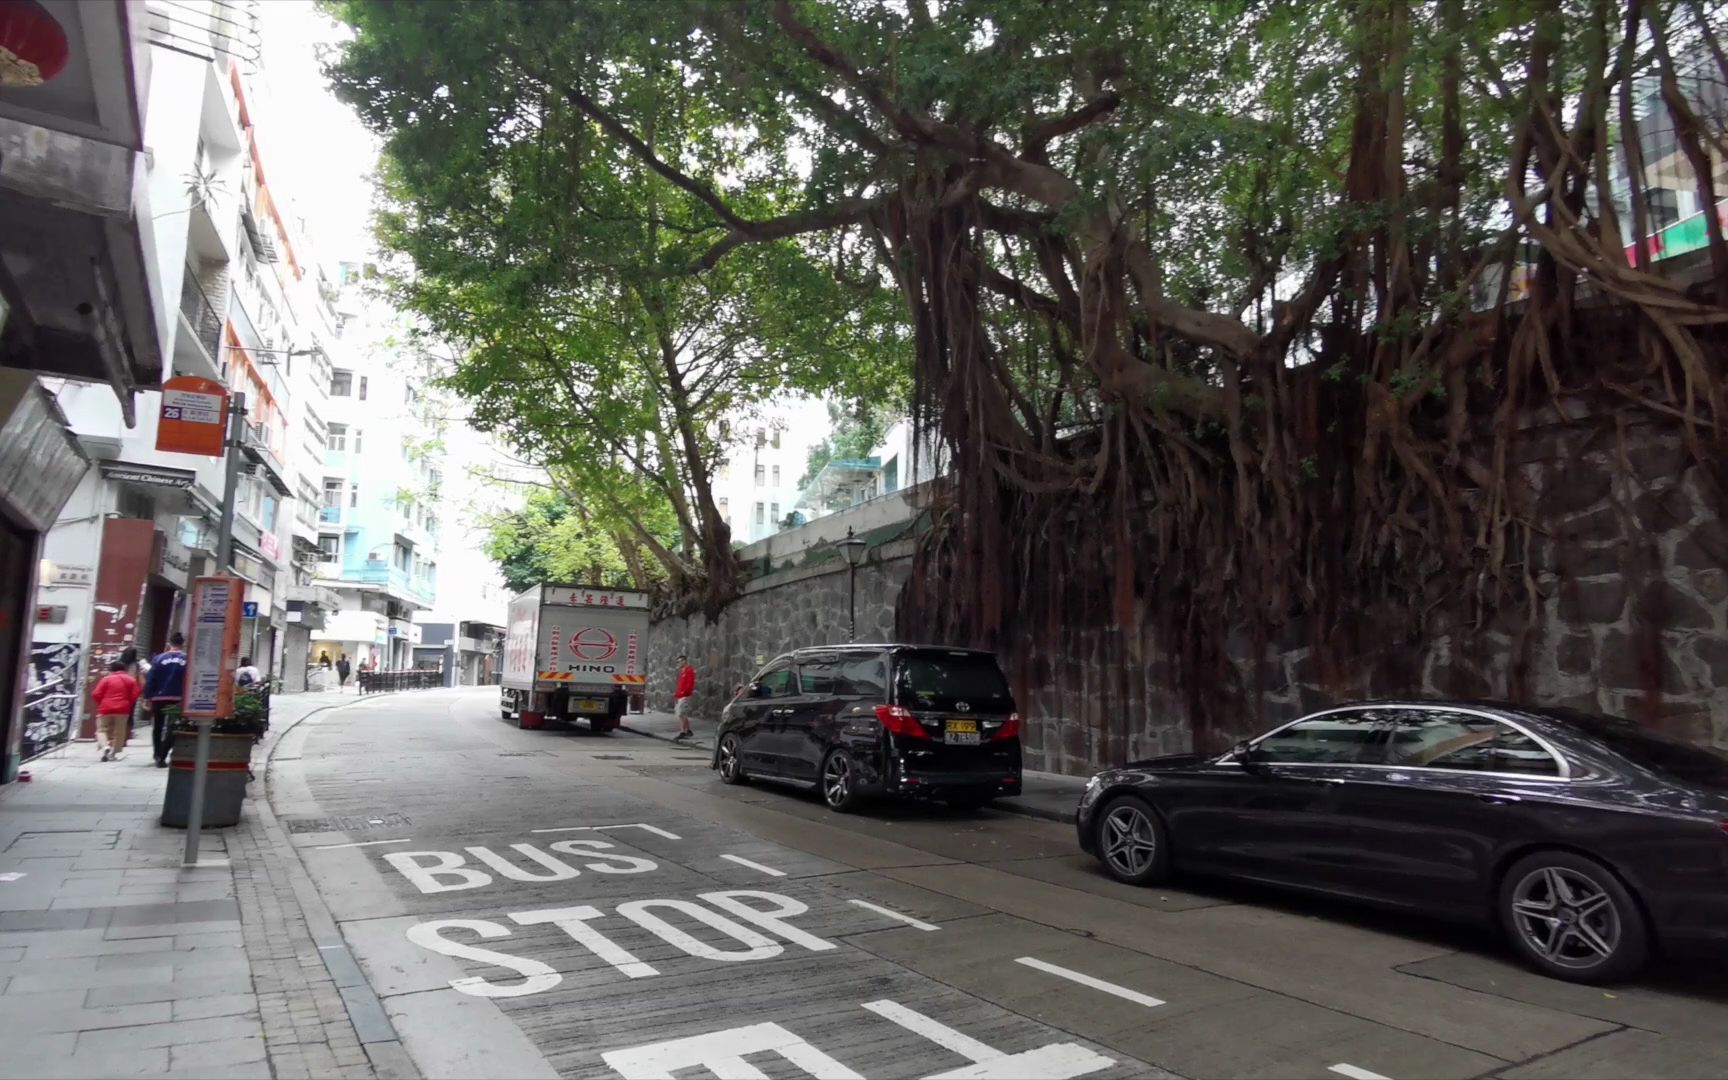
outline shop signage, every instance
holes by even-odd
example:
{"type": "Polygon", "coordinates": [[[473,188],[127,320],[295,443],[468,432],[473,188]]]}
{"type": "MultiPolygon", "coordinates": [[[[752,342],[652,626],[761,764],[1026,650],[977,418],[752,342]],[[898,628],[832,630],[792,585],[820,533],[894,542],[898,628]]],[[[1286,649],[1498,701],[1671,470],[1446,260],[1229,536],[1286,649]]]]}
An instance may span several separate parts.
{"type": "Polygon", "coordinates": [[[54,564],[43,583],[44,585],[56,587],[87,587],[95,584],[95,568],[85,566],[69,566],[54,564]]]}
{"type": "Polygon", "coordinates": [[[177,588],[184,589],[191,575],[191,554],[187,546],[177,538],[165,536],[156,570],[156,574],[168,581],[177,588]]]}
{"type": "Polygon", "coordinates": [[[182,714],[187,717],[214,719],[232,714],[233,682],[232,673],[237,664],[244,582],[234,577],[198,577],[193,584],[186,678],[182,714]]]}
{"type": "Polygon", "coordinates": [[[131,468],[105,468],[102,475],[114,481],[187,490],[192,487],[195,477],[190,474],[181,474],[176,472],[156,471],[131,468]]]}
{"type": "Polygon", "coordinates": [[[179,376],[163,383],[156,449],[160,451],[218,457],[222,455],[229,409],[228,392],[220,383],[194,376],[179,376]]]}
{"type": "Polygon", "coordinates": [[[38,605],[35,610],[35,623],[40,624],[65,624],[68,610],[67,605],[38,605]]]}
{"type": "Polygon", "coordinates": [[[242,609],[242,617],[248,619],[257,619],[259,612],[259,606],[257,602],[243,602],[242,609]]]}

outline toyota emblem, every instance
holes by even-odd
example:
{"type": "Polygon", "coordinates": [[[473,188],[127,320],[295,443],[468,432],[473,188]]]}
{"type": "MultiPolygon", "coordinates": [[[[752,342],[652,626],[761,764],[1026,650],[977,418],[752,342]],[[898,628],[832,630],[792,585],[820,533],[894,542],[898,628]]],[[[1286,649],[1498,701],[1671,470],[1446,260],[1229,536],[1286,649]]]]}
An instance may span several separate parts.
{"type": "Polygon", "coordinates": [[[971,707],[967,702],[962,701],[956,703],[955,706],[956,711],[961,712],[969,712],[971,707]]]}

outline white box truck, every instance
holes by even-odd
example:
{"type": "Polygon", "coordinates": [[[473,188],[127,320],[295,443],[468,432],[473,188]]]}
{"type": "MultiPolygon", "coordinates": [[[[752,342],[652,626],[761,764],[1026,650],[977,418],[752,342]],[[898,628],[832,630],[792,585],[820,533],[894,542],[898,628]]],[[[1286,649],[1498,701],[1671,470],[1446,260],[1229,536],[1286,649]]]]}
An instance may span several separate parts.
{"type": "Polygon", "coordinates": [[[597,733],[617,728],[632,699],[645,691],[650,601],[647,592],[564,585],[540,585],[523,592],[510,603],[501,687],[501,716],[523,728],[540,728],[553,721],[583,721],[597,733]]]}

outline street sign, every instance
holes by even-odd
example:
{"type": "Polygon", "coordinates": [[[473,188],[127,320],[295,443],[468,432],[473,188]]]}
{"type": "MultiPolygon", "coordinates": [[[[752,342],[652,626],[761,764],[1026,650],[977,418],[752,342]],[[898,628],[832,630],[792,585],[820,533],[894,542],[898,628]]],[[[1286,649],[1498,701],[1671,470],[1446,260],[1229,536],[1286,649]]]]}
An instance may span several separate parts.
{"type": "Polygon", "coordinates": [[[228,392],[220,383],[194,376],[179,376],[163,383],[156,447],[158,451],[218,457],[222,455],[228,415],[228,392]]]}
{"type": "Polygon", "coordinates": [[[242,617],[246,619],[256,619],[259,614],[259,606],[257,602],[253,601],[248,601],[242,603],[242,617]]]}
{"type": "Polygon", "coordinates": [[[199,577],[194,581],[182,716],[212,719],[232,715],[233,672],[236,665],[239,643],[243,580],[230,577],[199,577]]]}

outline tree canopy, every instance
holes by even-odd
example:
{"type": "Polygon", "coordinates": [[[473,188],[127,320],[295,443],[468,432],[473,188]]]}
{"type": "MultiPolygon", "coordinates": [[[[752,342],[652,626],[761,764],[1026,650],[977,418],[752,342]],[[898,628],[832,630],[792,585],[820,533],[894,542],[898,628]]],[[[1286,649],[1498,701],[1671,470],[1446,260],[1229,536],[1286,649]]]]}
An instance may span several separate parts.
{"type": "MultiPolygon", "coordinates": [[[[356,36],[332,71],[340,91],[416,170],[397,192],[443,208],[414,222],[416,265],[438,274],[449,249],[532,298],[497,327],[515,355],[545,334],[506,324],[541,300],[540,283],[620,268],[664,310],[687,292],[769,304],[811,334],[799,316],[824,307],[763,300],[763,282],[799,281],[824,297],[892,285],[913,350],[914,419],[946,440],[954,464],[950,513],[925,542],[916,625],[985,645],[1079,605],[1124,625],[1149,609],[1191,639],[1229,614],[1276,621],[1302,613],[1329,624],[1371,600],[1398,596],[1417,613],[1450,596],[1493,606],[1532,586],[1519,561],[1535,530],[1508,451],[1524,409],[1586,393],[1677,419],[1697,457],[1719,429],[1728,256],[1717,214],[1704,213],[1708,274],[1653,262],[1639,241],[1654,230],[1651,154],[1676,155],[1687,200],[1714,209],[1723,144],[1721,0],[904,0],[582,0],[576,3],[343,4],[356,36]],[[1621,333],[1610,350],[1591,329],[1610,308],[1621,333]],[[535,228],[511,232],[521,201],[535,205],[535,228]]],[[[850,365],[806,372],[832,388],[850,365]]]]}

